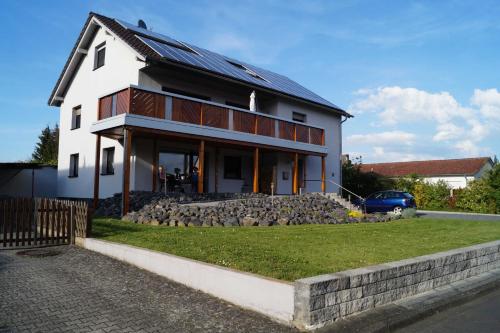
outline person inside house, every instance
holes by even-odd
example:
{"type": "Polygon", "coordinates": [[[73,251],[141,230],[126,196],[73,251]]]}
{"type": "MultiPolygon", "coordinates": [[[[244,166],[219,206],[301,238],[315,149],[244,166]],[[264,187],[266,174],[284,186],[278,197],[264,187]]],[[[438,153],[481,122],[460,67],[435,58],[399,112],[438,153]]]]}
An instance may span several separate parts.
{"type": "Polygon", "coordinates": [[[166,168],[163,166],[159,166],[158,173],[159,178],[160,182],[160,191],[164,191],[165,190],[166,178],[166,168]]]}
{"type": "Polygon", "coordinates": [[[191,178],[192,192],[196,192],[197,191],[198,177],[198,169],[197,167],[193,167],[193,171],[191,175],[191,178]]]}

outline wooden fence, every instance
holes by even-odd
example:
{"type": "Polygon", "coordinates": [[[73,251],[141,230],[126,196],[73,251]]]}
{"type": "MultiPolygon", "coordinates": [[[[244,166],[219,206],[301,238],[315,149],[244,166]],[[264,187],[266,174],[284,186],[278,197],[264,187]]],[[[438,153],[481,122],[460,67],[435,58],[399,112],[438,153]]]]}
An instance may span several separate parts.
{"type": "Polygon", "coordinates": [[[75,237],[89,237],[91,226],[89,208],[87,203],[82,201],[74,201],[40,198],[15,198],[13,199],[0,199],[0,246],[5,247],[33,246],[73,244],[75,237]]]}

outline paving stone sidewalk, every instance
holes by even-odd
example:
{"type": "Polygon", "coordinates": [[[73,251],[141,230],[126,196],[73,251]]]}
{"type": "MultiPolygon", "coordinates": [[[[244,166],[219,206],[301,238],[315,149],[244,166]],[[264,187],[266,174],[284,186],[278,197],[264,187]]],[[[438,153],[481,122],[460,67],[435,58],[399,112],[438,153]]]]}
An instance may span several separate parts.
{"type": "Polygon", "coordinates": [[[105,256],[75,247],[66,246],[50,248],[61,252],[58,256],[39,258],[25,257],[17,255],[15,250],[0,250],[0,332],[257,332],[294,332],[293,329],[280,325],[256,313],[244,310],[223,301],[105,256]]]}

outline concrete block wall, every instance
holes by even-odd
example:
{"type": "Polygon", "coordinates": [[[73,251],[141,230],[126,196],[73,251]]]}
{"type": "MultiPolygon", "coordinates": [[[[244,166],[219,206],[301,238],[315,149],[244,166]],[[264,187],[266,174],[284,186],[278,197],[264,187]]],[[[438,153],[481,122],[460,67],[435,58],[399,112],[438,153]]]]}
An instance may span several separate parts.
{"type": "Polygon", "coordinates": [[[385,264],[307,278],[295,281],[294,322],[296,326],[307,329],[320,327],[341,318],[410,296],[425,292],[438,287],[481,274],[490,270],[500,267],[500,241],[478,245],[399,261],[385,264]]]}

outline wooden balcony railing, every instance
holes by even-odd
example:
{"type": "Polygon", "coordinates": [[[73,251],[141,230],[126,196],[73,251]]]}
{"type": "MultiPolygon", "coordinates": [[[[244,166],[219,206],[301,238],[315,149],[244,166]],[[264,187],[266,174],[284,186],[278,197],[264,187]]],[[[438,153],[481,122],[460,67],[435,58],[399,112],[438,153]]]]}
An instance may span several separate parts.
{"type": "Polygon", "coordinates": [[[182,97],[178,95],[166,93],[157,93],[131,87],[103,97],[99,99],[98,119],[100,120],[126,113],[199,125],[230,130],[264,136],[273,137],[317,145],[324,145],[324,129],[305,125],[260,113],[229,107],[221,104],[205,102],[188,97],[182,97]]]}

